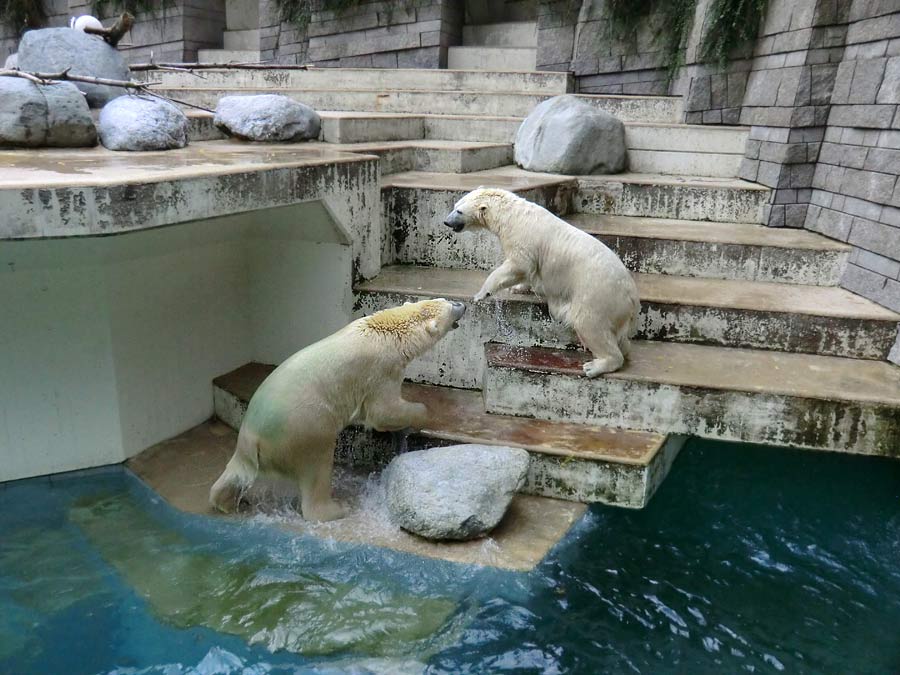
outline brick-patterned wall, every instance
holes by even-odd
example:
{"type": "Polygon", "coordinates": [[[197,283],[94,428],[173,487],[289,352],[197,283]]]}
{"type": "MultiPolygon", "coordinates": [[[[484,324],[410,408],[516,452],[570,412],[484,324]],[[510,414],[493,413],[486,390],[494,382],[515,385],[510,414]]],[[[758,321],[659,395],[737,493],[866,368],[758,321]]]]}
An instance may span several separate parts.
{"type": "Polygon", "coordinates": [[[339,13],[328,11],[313,12],[305,34],[293,26],[279,21],[277,8],[272,0],[262,0],[261,11],[261,59],[284,63],[310,63],[325,67],[435,68],[446,67],[448,46],[460,43],[463,20],[462,2],[455,0],[368,0],[339,13]]]}
{"type": "Polygon", "coordinates": [[[900,8],[895,0],[853,0],[850,4],[843,57],[837,68],[830,101],[831,105],[813,178],[810,203],[805,222],[807,228],[851,244],[854,249],[841,285],[896,311],[900,311],[900,155],[900,8]]]}

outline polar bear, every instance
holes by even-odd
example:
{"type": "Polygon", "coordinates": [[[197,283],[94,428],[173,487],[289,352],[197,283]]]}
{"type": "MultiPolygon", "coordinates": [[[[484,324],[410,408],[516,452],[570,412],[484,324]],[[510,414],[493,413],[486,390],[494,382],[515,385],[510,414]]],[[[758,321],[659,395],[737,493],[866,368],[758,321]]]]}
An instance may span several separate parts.
{"type": "Polygon", "coordinates": [[[359,423],[383,432],[424,427],[428,414],[424,404],[405,401],[400,394],[404,369],[411,360],[423,354],[456,326],[466,309],[463,303],[436,298],[386,309],[356,320],[332,335],[309,346],[287,359],[266,378],[252,397],[242,422],[234,455],[210,491],[210,505],[227,513],[236,509],[243,490],[252,484],[259,473],[292,478],[299,486],[302,515],[307,520],[322,521],[338,519],[346,512],[330,495],[335,444],[339,432],[350,424],[359,423]]]}
{"type": "Polygon", "coordinates": [[[552,317],[573,328],[579,340],[594,356],[583,367],[586,376],[593,377],[620,369],[629,351],[630,338],[636,331],[640,305],[636,285],[631,275],[616,254],[595,238],[555,216],[547,210],[508,191],[481,187],[469,193],[457,202],[443,223],[458,233],[466,229],[487,229],[499,238],[505,261],[490,273],[474,300],[478,301],[505,288],[520,292],[528,287],[546,300],[552,317]]]}

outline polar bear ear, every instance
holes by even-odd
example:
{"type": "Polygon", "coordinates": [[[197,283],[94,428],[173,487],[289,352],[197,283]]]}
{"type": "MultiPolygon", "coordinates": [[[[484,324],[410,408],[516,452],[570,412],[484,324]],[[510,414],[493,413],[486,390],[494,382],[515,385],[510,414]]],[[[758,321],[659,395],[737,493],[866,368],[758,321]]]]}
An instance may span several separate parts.
{"type": "Polygon", "coordinates": [[[437,319],[430,319],[425,323],[425,327],[427,332],[432,335],[438,334],[440,329],[440,325],[437,319]]]}

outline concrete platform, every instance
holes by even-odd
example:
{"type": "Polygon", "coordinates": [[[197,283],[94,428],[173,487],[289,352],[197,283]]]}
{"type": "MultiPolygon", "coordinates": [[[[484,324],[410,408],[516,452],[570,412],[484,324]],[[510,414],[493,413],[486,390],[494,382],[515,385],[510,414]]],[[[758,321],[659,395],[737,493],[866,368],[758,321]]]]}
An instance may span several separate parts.
{"type": "MultiPolygon", "coordinates": [[[[278,92],[319,110],[462,115],[471,114],[475,111],[486,116],[507,116],[524,117],[538,104],[555,94],[523,93],[485,89],[478,90],[370,89],[363,87],[352,89],[336,89],[324,84],[324,88],[296,88],[278,87],[278,92]]],[[[587,103],[616,116],[624,122],[634,121],[676,123],[682,120],[682,103],[680,98],[656,96],[577,95],[587,103]]],[[[196,83],[178,87],[161,86],[154,89],[159,93],[188,103],[213,109],[220,97],[236,93],[247,94],[271,93],[271,87],[236,88],[229,86],[211,86],[208,82],[196,83]]]]}
{"type": "Polygon", "coordinates": [[[461,69],[495,71],[531,72],[537,69],[537,47],[499,46],[487,46],[466,45],[448,47],[448,67],[454,69],[461,69]]]}
{"type": "Polygon", "coordinates": [[[381,176],[410,171],[421,171],[455,173],[466,173],[485,170],[509,164],[513,159],[513,147],[509,144],[424,139],[412,141],[385,141],[344,144],[332,147],[341,151],[352,152],[378,156],[381,160],[381,176]]]}
{"type": "Polygon", "coordinates": [[[829,286],[838,284],[851,250],[848,245],[808,231],[789,228],[776,228],[744,223],[728,223],[592,214],[570,214],[565,220],[595,236],[617,253],[629,269],[635,272],[713,278],[829,286]]]}
{"type": "MultiPolygon", "coordinates": [[[[501,524],[488,538],[469,542],[431,542],[406,533],[388,522],[377,501],[365,492],[372,487],[363,476],[340,472],[335,485],[335,496],[352,507],[348,518],[328,523],[309,523],[291,511],[277,510],[271,501],[263,501],[259,509],[231,518],[253,517],[290,532],[345,542],[378,546],[418,555],[461,563],[492,566],[525,572],[538,564],[586,510],[583,504],[522,495],[517,496],[501,524]]],[[[209,488],[221,472],[233,452],[237,435],[233,430],[218,422],[208,422],[150,448],[128,461],[127,466],[174,507],[190,513],[216,515],[207,504],[209,488]]]]}
{"type": "MultiPolygon", "coordinates": [[[[638,274],[636,278],[642,303],[637,337],[641,339],[763,349],[884,360],[894,343],[900,316],[838,287],[821,287],[638,274]]],[[[482,363],[480,345],[492,341],[521,345],[575,346],[579,343],[571,330],[551,319],[545,303],[534,294],[518,295],[505,292],[478,304],[470,301],[488,275],[485,271],[408,266],[388,266],[375,278],[357,285],[357,313],[369,313],[391,306],[430,297],[445,297],[466,301],[470,308],[459,329],[443,339],[437,348],[411,365],[409,376],[417,381],[479,388],[482,363]]]]}
{"type": "Polygon", "coordinates": [[[635,341],[630,359],[620,371],[595,379],[585,378],[580,367],[590,357],[585,351],[514,347],[496,344],[486,345],[485,404],[489,412],[604,424],[729,440],[873,455],[900,457],[900,368],[887,363],[823,356],[680,344],[635,341]]]}
{"type": "Polygon", "coordinates": [[[199,86],[238,89],[257,89],[262,88],[355,90],[364,89],[387,91],[396,90],[483,91],[529,93],[555,95],[574,91],[574,76],[570,73],[543,71],[521,73],[441,69],[310,68],[304,69],[293,68],[254,70],[226,69],[198,69],[194,71],[138,71],[134,76],[146,81],[160,82],[162,87],[188,87],[199,86]]]}
{"type": "MultiPolygon", "coordinates": [[[[428,429],[410,434],[403,442],[410,450],[451,444],[474,443],[504,445],[523,448],[530,453],[531,463],[523,493],[582,502],[598,502],[630,508],[643,508],[665,477],[682,444],[682,438],[585,424],[576,424],[485,414],[480,393],[466,390],[406,383],[403,390],[405,399],[424,403],[429,408],[430,422],[428,429]]],[[[233,429],[238,429],[253,392],[274,367],[256,363],[250,363],[215,379],[213,384],[216,416],[233,429]]],[[[340,437],[336,454],[339,462],[357,468],[378,468],[387,464],[398,452],[398,439],[395,435],[354,428],[345,431],[340,437]]]]}

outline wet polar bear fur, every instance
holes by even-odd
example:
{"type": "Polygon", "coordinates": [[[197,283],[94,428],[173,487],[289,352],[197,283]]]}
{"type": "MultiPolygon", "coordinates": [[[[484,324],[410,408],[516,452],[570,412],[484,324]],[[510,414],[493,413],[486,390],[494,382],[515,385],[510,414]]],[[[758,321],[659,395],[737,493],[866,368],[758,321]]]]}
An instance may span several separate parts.
{"type": "Polygon", "coordinates": [[[210,504],[220,511],[234,512],[244,491],[262,474],[293,479],[299,488],[303,518],[315,521],[335,520],[346,515],[342,506],[331,498],[331,484],[336,436],[349,424],[362,424],[381,432],[424,427],[428,411],[422,403],[404,401],[400,393],[404,369],[410,361],[426,352],[456,325],[465,310],[464,304],[436,298],[380,311],[356,320],[334,334],[303,349],[286,360],[265,379],[251,399],[239,432],[236,449],[224,472],[210,490],[210,504]]]}
{"type": "Polygon", "coordinates": [[[477,188],[460,199],[444,223],[456,231],[485,229],[499,237],[505,261],[490,273],[474,300],[479,301],[507,287],[519,292],[525,284],[547,301],[550,314],[555,319],[573,328],[578,338],[594,357],[583,366],[585,374],[592,377],[619,369],[628,355],[631,336],[635,334],[640,306],[637,289],[632,277],[617,255],[594,237],[567,223],[540,206],[502,189],[477,188]]]}

